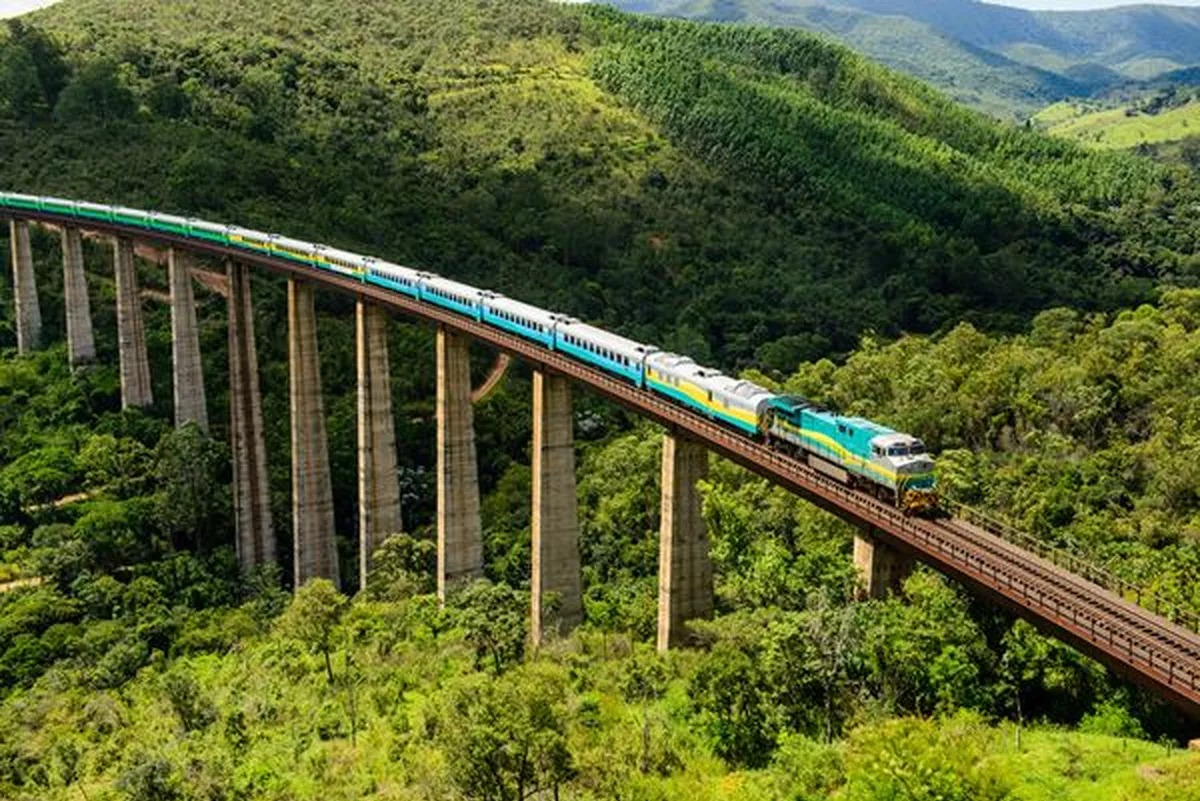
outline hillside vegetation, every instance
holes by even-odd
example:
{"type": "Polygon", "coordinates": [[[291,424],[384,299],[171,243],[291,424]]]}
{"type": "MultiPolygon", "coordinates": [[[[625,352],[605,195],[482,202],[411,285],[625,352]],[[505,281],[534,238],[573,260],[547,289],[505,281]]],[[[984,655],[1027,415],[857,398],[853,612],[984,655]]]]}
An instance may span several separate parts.
{"type": "Polygon", "coordinates": [[[1200,175],[1200,90],[1165,84],[1151,91],[1137,93],[1121,92],[1094,103],[1057,103],[1038,113],[1032,120],[1053,135],[1074,140],[1088,147],[1134,149],[1140,154],[1154,156],[1163,161],[1174,161],[1188,166],[1200,175]]]}
{"type": "Polygon", "coordinates": [[[1152,116],[1137,113],[1131,114],[1121,108],[1090,112],[1056,123],[1048,129],[1051,134],[1073,139],[1085,144],[1105,148],[1132,148],[1139,145],[1178,141],[1200,134],[1200,101],[1194,101],[1152,116]]]}
{"type": "Polygon", "coordinates": [[[1054,303],[1108,308],[1145,299],[1161,277],[1189,282],[1196,271],[1193,217],[1175,214],[1198,190],[1183,174],[1122,156],[1090,153],[1041,135],[999,126],[840,48],[799,32],[665,22],[529,0],[501,5],[448,1],[362,6],[351,12],[281,0],[266,6],[69,1],[34,16],[85,69],[62,97],[30,94],[5,137],[4,183],[19,188],[172,209],[345,244],[508,291],[732,367],[761,363],[785,371],[801,359],[852,347],[859,332],[930,331],[958,318],[1009,329],[1054,303]]]}
{"type": "MultiPolygon", "coordinates": [[[[226,614],[216,653],[181,653],[168,664],[146,670],[117,691],[67,690],[75,671],[60,672],[57,685],[38,689],[0,718],[0,755],[26,770],[28,788],[5,792],[12,801],[212,799],[267,798],[332,801],[359,799],[522,799],[688,798],[718,801],[861,801],[938,798],[956,801],[1124,801],[1181,801],[1200,791],[1200,756],[1104,732],[1111,719],[1093,718],[1089,735],[988,724],[976,714],[862,720],[840,742],[789,732],[770,761],[732,770],[712,752],[736,732],[753,736],[754,717],[780,709],[736,686],[734,677],[746,664],[727,648],[723,658],[681,654],[662,657],[624,637],[586,636],[563,641],[522,662],[506,661],[498,672],[479,652],[485,638],[501,633],[473,625],[478,610],[438,609],[429,599],[337,601],[328,587],[317,583],[303,591],[263,634],[262,605],[226,614]]],[[[769,623],[777,647],[795,648],[803,629],[784,617],[769,623]]],[[[763,659],[778,662],[786,655],[772,650],[763,659]]]]}
{"type": "Polygon", "coordinates": [[[973,0],[724,0],[615,0],[611,4],[630,11],[705,20],[796,27],[825,34],[876,60],[934,84],[957,100],[1005,118],[1026,118],[1043,106],[1067,98],[1085,98],[1126,82],[1156,79],[1195,66],[1200,59],[1200,11],[1193,8],[1142,6],[1080,12],[1037,12],[973,0]]]}
{"type": "MultiPolygon", "coordinates": [[[[908,80],[805,33],[669,22],[539,2],[267,3],[65,0],[0,42],[0,186],[180,211],[342,244],[474,281],[658,342],[920,434],[940,449],[944,489],[1149,586],[1155,598],[1196,609],[1199,313],[1196,280],[1196,187],[1185,172],[997,125],[908,80]]],[[[390,799],[648,798],[910,800],[1187,798],[1196,794],[1196,757],[1168,747],[1192,733],[1180,717],[1086,658],[923,570],[894,598],[857,602],[848,526],[718,459],[701,488],[714,563],[718,619],[696,627],[702,648],[658,658],[649,651],[656,621],[659,431],[579,391],[576,412],[586,623],[580,632],[533,654],[525,641],[530,561],[529,375],[521,365],[477,409],[486,578],[437,605],[432,586],[435,533],[431,330],[397,321],[390,329],[405,529],[382,548],[371,583],[352,600],[321,581],[285,595],[290,535],[285,299],[281,280],[256,274],[254,289],[274,517],[283,555],[282,569],[240,574],[231,546],[224,299],[198,293],[213,438],[170,426],[170,343],[161,267],[140,265],[156,403],[149,411],[120,410],[110,251],[86,243],[101,366],[74,374],[66,367],[58,239],[33,232],[50,350],[14,358],[10,289],[0,288],[0,576],[36,580],[0,593],[0,798],[175,801],[372,797],[390,799]]],[[[340,555],[354,592],[356,474],[352,302],[323,294],[317,310],[340,555]]]]}

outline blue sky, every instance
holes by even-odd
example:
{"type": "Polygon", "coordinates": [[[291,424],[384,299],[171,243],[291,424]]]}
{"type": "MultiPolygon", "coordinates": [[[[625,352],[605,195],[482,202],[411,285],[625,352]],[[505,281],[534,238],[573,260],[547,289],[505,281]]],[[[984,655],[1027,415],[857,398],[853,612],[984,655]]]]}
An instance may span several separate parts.
{"type": "MultiPolygon", "coordinates": [[[[1064,10],[1080,10],[1132,4],[1127,0],[985,0],[995,3],[1026,8],[1064,10]]],[[[11,16],[52,4],[57,0],[0,0],[0,17],[11,16]]],[[[1200,0],[1158,0],[1161,4],[1195,6],[1200,6],[1200,0]]]]}
{"type": "MultiPolygon", "coordinates": [[[[1031,9],[1052,10],[1083,10],[1146,3],[1134,3],[1129,0],[984,0],[999,4],[1031,9]]],[[[1200,6],[1200,0],[1159,0],[1154,4],[1188,6],[1200,6]]]]}

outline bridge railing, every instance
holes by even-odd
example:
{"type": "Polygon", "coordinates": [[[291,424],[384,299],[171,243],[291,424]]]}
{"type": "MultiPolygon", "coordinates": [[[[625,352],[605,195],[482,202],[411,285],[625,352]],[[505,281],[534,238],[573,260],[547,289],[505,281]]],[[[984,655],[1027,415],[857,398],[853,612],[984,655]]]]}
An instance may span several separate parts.
{"type": "Polygon", "coordinates": [[[1025,550],[1031,551],[1053,563],[1114,593],[1124,599],[1149,610],[1193,632],[1200,633],[1200,614],[1163,600],[1157,593],[1125,579],[1066,549],[1050,544],[974,508],[948,499],[943,499],[942,504],[957,517],[975,525],[1004,540],[1025,550]]]}

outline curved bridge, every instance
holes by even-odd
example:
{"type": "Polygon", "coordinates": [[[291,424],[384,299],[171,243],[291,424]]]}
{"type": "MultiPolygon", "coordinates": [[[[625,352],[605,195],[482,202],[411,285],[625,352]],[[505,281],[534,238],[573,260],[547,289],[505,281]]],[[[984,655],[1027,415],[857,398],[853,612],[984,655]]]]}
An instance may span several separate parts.
{"type": "MultiPolygon", "coordinates": [[[[481,563],[475,462],[466,355],[466,341],[473,339],[525,361],[534,368],[533,627],[538,641],[550,627],[568,628],[580,619],[579,574],[569,381],[584,386],[665,426],[660,574],[659,647],[683,641],[685,621],[711,614],[711,570],[694,482],[704,472],[704,449],[716,452],[863,529],[855,554],[872,593],[882,592],[908,559],[917,558],[1110,666],[1195,718],[1200,718],[1200,640],[1193,621],[1143,608],[1136,590],[964,508],[947,520],[919,520],[693,412],[575,359],[479,321],[341,273],[313,268],[282,257],[176,232],[46,210],[0,208],[11,221],[19,321],[31,326],[29,307],[36,304],[26,223],[43,223],[63,230],[67,302],[72,303],[72,284],[83,279],[77,241],[82,228],[115,241],[119,318],[138,316],[119,304],[128,295],[134,245],[147,242],[169,249],[174,337],[194,337],[194,309],[189,330],[190,281],[184,253],[225,260],[229,277],[231,393],[239,556],[247,566],[275,557],[265,499],[265,473],[247,265],[287,275],[289,291],[296,580],[322,574],[337,579],[336,558],[313,558],[332,551],[332,516],[313,326],[311,286],[338,291],[359,299],[360,543],[362,570],[368,569],[370,551],[383,535],[399,529],[398,495],[386,488],[389,465],[394,485],[395,445],[391,430],[383,308],[438,325],[438,497],[439,593],[450,581],[478,573],[481,563]],[[560,597],[554,611],[542,603],[548,592],[560,597]]],[[[187,370],[198,371],[198,347],[175,341],[176,416],[186,401],[187,370]]],[[[138,324],[122,329],[122,391],[138,393],[145,365],[125,366],[127,339],[139,335],[138,324]]],[[[68,336],[75,351],[79,311],[68,308],[68,336]]],[[[25,350],[37,337],[19,336],[25,350]]]]}

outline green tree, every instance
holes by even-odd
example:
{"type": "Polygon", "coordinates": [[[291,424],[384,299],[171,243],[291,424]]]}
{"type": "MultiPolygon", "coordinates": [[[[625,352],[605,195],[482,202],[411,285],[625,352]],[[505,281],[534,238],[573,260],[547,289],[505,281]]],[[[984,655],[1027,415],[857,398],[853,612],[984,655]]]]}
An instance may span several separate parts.
{"type": "Polygon", "coordinates": [[[228,530],[228,488],[221,475],[228,462],[224,449],[215,441],[206,436],[193,422],[180,428],[169,432],[160,440],[156,453],[156,475],[160,489],[158,496],[158,519],[165,530],[181,534],[196,547],[225,541],[228,530]]]}
{"type": "Polygon", "coordinates": [[[311,652],[319,653],[323,659],[329,685],[335,684],[332,656],[339,644],[338,625],[348,606],[348,600],[326,579],[313,579],[298,589],[293,600],[279,620],[279,628],[289,636],[304,644],[311,652]]]}
{"type": "Polygon", "coordinates": [[[111,434],[95,434],[89,438],[80,450],[77,460],[79,469],[84,475],[86,485],[89,489],[106,491],[118,498],[127,498],[143,494],[147,490],[154,473],[155,464],[153,452],[135,439],[128,437],[117,438],[111,434]]]}
{"type": "Polygon", "coordinates": [[[689,694],[697,714],[697,722],[708,734],[717,755],[738,766],[761,767],[769,762],[780,727],[779,711],[773,702],[773,690],[758,658],[758,650],[752,640],[737,641],[726,639],[718,642],[698,665],[689,685],[689,694]]]}
{"type": "Polygon", "coordinates": [[[52,107],[70,78],[71,71],[64,58],[61,48],[45,31],[19,18],[7,20],[10,42],[26,49],[29,53],[35,67],[44,100],[52,107]]]}
{"type": "Polygon", "coordinates": [[[17,43],[9,42],[0,47],[0,107],[11,118],[29,122],[45,110],[45,99],[32,56],[26,48],[17,43]]]}
{"type": "Polygon", "coordinates": [[[520,662],[523,657],[528,636],[529,599],[527,595],[503,584],[494,584],[484,579],[459,586],[447,597],[446,612],[455,625],[463,630],[466,638],[475,648],[477,666],[488,662],[497,674],[520,662]]]}
{"type": "Polygon", "coordinates": [[[566,731],[570,720],[568,681],[563,669],[545,662],[520,667],[494,679],[478,675],[463,678],[447,691],[444,726],[440,728],[439,741],[446,754],[451,776],[465,797],[482,801],[519,801],[548,794],[557,800],[561,785],[574,774],[566,731]]]}
{"type": "Polygon", "coordinates": [[[638,770],[644,774],[649,773],[651,756],[651,727],[650,708],[652,703],[663,695],[666,689],[669,676],[665,662],[662,656],[645,648],[639,648],[629,660],[621,681],[621,693],[626,700],[639,706],[641,715],[641,745],[638,763],[638,770]]]}
{"type": "Polygon", "coordinates": [[[59,122],[71,124],[92,121],[104,123],[127,119],[133,115],[136,105],[133,94],[122,84],[116,65],[106,61],[92,61],[84,65],[64,88],[54,108],[54,116],[59,122]]]}
{"type": "Polygon", "coordinates": [[[372,556],[372,566],[367,582],[367,592],[373,598],[384,600],[400,600],[415,595],[432,593],[436,590],[437,548],[433,540],[398,533],[390,536],[378,547],[372,556]]]}

